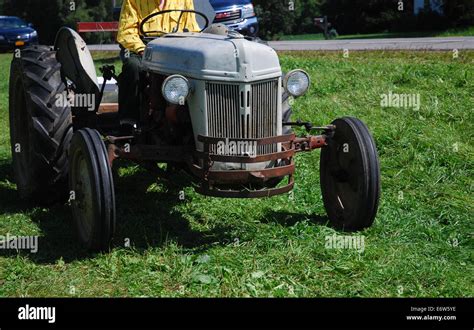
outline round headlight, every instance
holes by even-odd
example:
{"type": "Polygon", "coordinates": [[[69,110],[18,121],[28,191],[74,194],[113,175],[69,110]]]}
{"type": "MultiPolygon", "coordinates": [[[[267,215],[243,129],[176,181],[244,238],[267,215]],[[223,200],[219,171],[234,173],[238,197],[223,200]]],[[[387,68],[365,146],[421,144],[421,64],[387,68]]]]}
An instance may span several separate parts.
{"type": "Polygon", "coordinates": [[[190,86],[188,80],[184,77],[180,75],[174,75],[169,77],[164,81],[162,91],[163,95],[167,101],[173,104],[180,105],[184,105],[185,101],[189,94],[190,90],[190,86]]]}
{"type": "Polygon", "coordinates": [[[294,97],[298,97],[304,95],[308,90],[310,86],[310,78],[308,74],[304,71],[300,70],[295,70],[286,74],[284,81],[284,86],[288,93],[294,97]]]}

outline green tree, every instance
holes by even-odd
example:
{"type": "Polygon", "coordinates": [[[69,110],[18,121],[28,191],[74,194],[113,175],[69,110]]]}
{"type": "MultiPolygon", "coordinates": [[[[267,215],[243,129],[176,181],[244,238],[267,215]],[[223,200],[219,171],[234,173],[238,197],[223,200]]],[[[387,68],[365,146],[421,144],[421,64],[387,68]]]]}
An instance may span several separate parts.
{"type": "Polygon", "coordinates": [[[450,23],[451,27],[455,27],[470,26],[474,25],[474,0],[445,0],[443,5],[443,9],[446,17],[450,23]]]}
{"type": "Polygon", "coordinates": [[[296,0],[295,2],[296,18],[294,23],[292,32],[297,34],[308,33],[321,32],[320,29],[315,26],[314,19],[318,17],[322,16],[321,8],[324,1],[322,0],[296,0]]]}
{"type": "Polygon", "coordinates": [[[274,38],[282,34],[287,34],[291,32],[295,14],[289,6],[287,1],[281,0],[267,1],[269,0],[255,0],[254,2],[256,13],[259,18],[260,28],[260,36],[267,39],[274,38]]]}
{"type": "Polygon", "coordinates": [[[320,10],[321,4],[323,0],[294,0],[290,1],[286,0],[254,0],[253,2],[256,7],[256,12],[259,19],[260,27],[260,37],[271,39],[276,39],[283,34],[287,34],[313,32],[317,30],[314,24],[314,18],[321,14],[320,10]]]}
{"type": "MultiPolygon", "coordinates": [[[[59,16],[63,26],[67,26],[75,29],[78,22],[90,22],[107,21],[111,19],[113,12],[112,1],[104,1],[91,0],[87,1],[76,1],[73,6],[66,4],[60,8],[59,16]]],[[[94,43],[111,42],[111,33],[88,33],[83,36],[88,43],[94,43]]]]}

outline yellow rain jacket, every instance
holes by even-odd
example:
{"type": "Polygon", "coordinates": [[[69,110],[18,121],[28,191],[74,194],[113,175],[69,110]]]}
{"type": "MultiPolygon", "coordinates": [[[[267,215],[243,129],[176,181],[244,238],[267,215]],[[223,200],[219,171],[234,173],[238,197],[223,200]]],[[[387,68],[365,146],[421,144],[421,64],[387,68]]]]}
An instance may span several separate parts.
{"type": "MultiPolygon", "coordinates": [[[[124,0],[120,17],[119,30],[117,37],[117,42],[127,49],[133,52],[138,53],[145,49],[145,45],[140,37],[139,27],[143,19],[149,15],[160,11],[159,7],[162,0],[124,0]]],[[[145,31],[156,31],[171,32],[177,25],[181,12],[172,12],[165,14],[156,16],[147,23],[144,28],[145,31]]],[[[180,22],[179,31],[183,31],[183,29],[187,29],[191,32],[198,32],[201,30],[196,20],[196,15],[193,13],[184,13],[180,22]]],[[[166,3],[162,11],[175,9],[194,10],[194,5],[193,0],[166,0],[166,3]]]]}

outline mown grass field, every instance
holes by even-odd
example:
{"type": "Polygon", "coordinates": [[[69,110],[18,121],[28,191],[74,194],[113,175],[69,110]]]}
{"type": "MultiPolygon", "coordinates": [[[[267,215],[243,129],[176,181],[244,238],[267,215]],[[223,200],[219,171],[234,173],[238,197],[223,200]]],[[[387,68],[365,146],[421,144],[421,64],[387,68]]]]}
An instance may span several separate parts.
{"type": "Polygon", "coordinates": [[[311,74],[313,84],[309,95],[295,101],[295,117],[325,124],[340,116],[350,115],[360,117],[372,130],[380,152],[383,192],[378,216],[373,227],[361,233],[365,238],[365,251],[325,249],[325,237],[337,233],[327,225],[319,185],[319,152],[297,156],[297,185],[293,196],[281,196],[263,200],[222,200],[198,196],[189,184],[185,187],[186,199],[180,203],[177,191],[167,187],[142,170],[130,164],[123,164],[116,182],[118,225],[116,245],[109,253],[96,255],[85,254],[76,244],[69,209],[65,204],[43,209],[19,200],[12,177],[8,127],[8,80],[10,55],[0,55],[0,210],[0,235],[40,235],[38,254],[0,251],[0,296],[55,296],[86,297],[95,296],[222,297],[474,297],[473,273],[474,159],[474,52],[461,52],[456,60],[450,52],[369,52],[351,53],[348,59],[338,53],[281,53],[283,69],[303,68],[311,74]],[[408,108],[381,108],[381,95],[388,92],[421,94],[421,107],[418,111],[408,108]],[[130,248],[123,246],[127,238],[132,243],[130,248]]]}

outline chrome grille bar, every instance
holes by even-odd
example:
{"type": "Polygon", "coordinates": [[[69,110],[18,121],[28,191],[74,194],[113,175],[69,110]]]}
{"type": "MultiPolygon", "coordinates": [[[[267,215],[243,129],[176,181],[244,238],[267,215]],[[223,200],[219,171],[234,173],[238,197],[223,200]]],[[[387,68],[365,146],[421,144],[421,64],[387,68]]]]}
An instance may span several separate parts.
{"type": "MultiPolygon", "coordinates": [[[[208,135],[212,137],[217,137],[240,138],[240,129],[241,125],[240,110],[239,85],[206,83],[208,121],[208,135]]],[[[216,152],[216,146],[212,146],[211,152],[216,152]]]]}
{"type": "Polygon", "coordinates": [[[238,20],[241,18],[242,14],[241,10],[239,9],[237,10],[233,10],[221,12],[216,13],[216,17],[214,21],[214,23],[226,22],[231,21],[238,20]]]}
{"type": "MultiPolygon", "coordinates": [[[[208,122],[208,134],[210,137],[239,139],[240,138],[264,138],[278,135],[278,102],[282,99],[278,95],[278,90],[279,79],[267,81],[250,84],[250,90],[244,95],[241,90],[241,85],[237,84],[216,83],[206,82],[208,122]],[[241,114],[241,108],[247,106],[250,110],[250,114],[241,114]]],[[[258,146],[257,155],[261,155],[276,152],[278,152],[278,145],[270,145],[258,146]]],[[[211,152],[216,152],[216,146],[212,146],[211,152]]]]}
{"type": "MultiPolygon", "coordinates": [[[[277,94],[278,92],[278,80],[270,81],[252,84],[251,107],[252,107],[251,118],[251,138],[263,138],[277,135],[277,130],[278,104],[279,98],[277,94]]],[[[277,152],[277,145],[267,145],[263,146],[258,146],[258,154],[265,154],[277,152]]]]}

